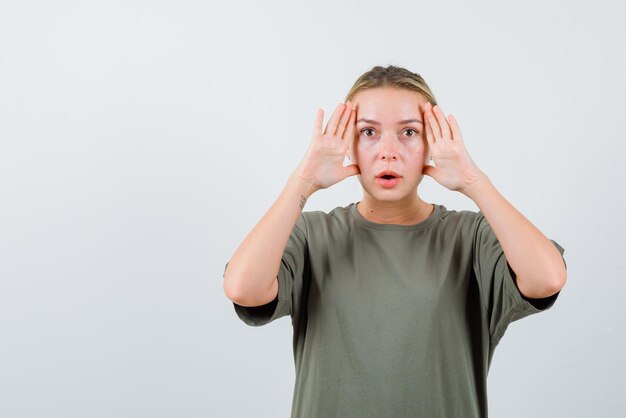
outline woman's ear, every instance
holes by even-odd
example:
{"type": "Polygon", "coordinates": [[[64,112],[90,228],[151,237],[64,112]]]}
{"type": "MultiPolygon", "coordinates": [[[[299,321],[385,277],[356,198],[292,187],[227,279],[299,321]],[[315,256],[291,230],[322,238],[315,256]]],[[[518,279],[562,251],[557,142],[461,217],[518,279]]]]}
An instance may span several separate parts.
{"type": "Polygon", "coordinates": [[[431,155],[427,140],[424,137],[424,146],[423,163],[424,165],[428,165],[430,161],[430,157],[431,155]]]}
{"type": "Polygon", "coordinates": [[[353,147],[349,147],[348,151],[344,160],[344,165],[358,165],[356,159],[357,161],[355,153],[353,151],[353,147]]]}
{"type": "Polygon", "coordinates": [[[357,159],[355,149],[355,145],[356,139],[357,138],[353,139],[351,143],[348,144],[348,148],[347,153],[346,155],[350,162],[350,164],[357,164],[357,159]]]}

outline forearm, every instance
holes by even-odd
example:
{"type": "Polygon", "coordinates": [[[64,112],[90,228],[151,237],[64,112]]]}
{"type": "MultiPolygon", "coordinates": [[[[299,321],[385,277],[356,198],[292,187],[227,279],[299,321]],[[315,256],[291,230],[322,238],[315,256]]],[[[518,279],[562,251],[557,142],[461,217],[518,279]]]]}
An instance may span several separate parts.
{"type": "Polygon", "coordinates": [[[498,191],[487,176],[483,176],[471,189],[462,192],[476,203],[488,222],[501,245],[507,260],[516,275],[517,286],[523,295],[530,298],[540,298],[549,296],[555,293],[563,287],[567,275],[564,263],[560,253],[547,237],[508,202],[498,191]]]}
{"type": "Polygon", "coordinates": [[[271,207],[238,247],[231,259],[224,274],[224,291],[230,299],[252,303],[261,296],[267,294],[277,277],[283,253],[290,235],[307,199],[316,190],[313,186],[300,178],[294,173],[289,178],[280,195],[271,207]]]}

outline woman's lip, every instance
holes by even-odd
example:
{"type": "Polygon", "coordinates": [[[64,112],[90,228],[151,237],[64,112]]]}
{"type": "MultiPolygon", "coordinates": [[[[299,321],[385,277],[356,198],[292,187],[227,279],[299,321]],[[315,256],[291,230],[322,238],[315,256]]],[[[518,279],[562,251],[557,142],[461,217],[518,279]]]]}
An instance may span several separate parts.
{"type": "Polygon", "coordinates": [[[395,177],[391,179],[385,179],[381,177],[376,177],[376,182],[380,185],[385,188],[392,188],[396,186],[400,181],[402,177],[395,177]]]}
{"type": "Polygon", "coordinates": [[[385,170],[378,174],[377,177],[381,177],[387,175],[391,175],[395,177],[401,177],[399,174],[391,170],[385,170]]]}

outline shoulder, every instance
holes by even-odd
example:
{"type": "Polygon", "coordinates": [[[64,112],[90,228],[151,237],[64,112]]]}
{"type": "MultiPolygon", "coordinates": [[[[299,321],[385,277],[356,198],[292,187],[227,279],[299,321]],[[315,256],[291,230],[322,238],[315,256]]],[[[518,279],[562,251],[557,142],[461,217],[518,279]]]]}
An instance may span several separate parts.
{"type": "Polygon", "coordinates": [[[311,211],[306,211],[302,212],[301,217],[308,225],[316,224],[332,222],[347,222],[350,216],[350,212],[351,206],[355,204],[353,203],[342,207],[340,206],[327,212],[319,210],[311,211]]]}
{"type": "Polygon", "coordinates": [[[470,231],[474,231],[484,219],[484,215],[480,211],[447,209],[444,205],[440,205],[439,217],[441,226],[448,228],[464,230],[470,231]]]}
{"type": "Polygon", "coordinates": [[[335,236],[341,231],[347,231],[351,229],[353,221],[350,213],[351,207],[354,203],[345,206],[337,207],[327,212],[319,210],[309,211],[302,212],[296,225],[305,231],[308,237],[319,236],[327,236],[331,235],[335,236]]]}

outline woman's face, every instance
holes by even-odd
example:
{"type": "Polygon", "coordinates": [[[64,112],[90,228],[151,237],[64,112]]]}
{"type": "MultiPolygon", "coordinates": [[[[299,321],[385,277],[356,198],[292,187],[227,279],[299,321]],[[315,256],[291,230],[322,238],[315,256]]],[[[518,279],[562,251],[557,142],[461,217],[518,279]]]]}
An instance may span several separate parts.
{"type": "Polygon", "coordinates": [[[363,90],[353,97],[352,101],[356,109],[356,129],[354,141],[350,150],[350,158],[360,169],[359,179],[365,192],[378,200],[391,201],[402,199],[410,193],[414,193],[423,176],[422,171],[428,159],[428,152],[423,121],[424,106],[428,101],[422,94],[405,89],[384,87],[363,90]]]}

